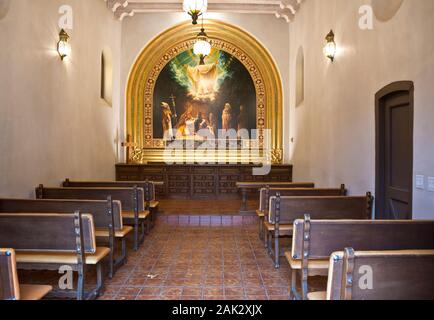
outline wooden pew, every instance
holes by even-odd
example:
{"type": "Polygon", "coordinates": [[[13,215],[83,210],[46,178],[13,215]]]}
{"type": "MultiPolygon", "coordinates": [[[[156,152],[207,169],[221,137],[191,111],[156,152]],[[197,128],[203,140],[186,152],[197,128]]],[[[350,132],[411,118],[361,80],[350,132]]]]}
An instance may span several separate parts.
{"type": "Polygon", "coordinates": [[[250,182],[236,182],[236,187],[241,190],[242,198],[242,203],[240,213],[247,212],[247,196],[248,192],[256,192],[263,188],[267,186],[271,188],[314,188],[315,184],[311,182],[274,182],[270,181],[258,182],[254,182],[248,181],[250,182]]]}
{"type": "Polygon", "coordinates": [[[132,188],[46,188],[42,185],[36,188],[36,199],[72,199],[95,200],[104,200],[110,196],[114,200],[120,201],[122,206],[122,214],[123,222],[128,225],[133,225],[134,237],[134,251],[138,250],[139,244],[143,243],[145,235],[145,225],[148,221],[149,211],[144,208],[144,190],[136,187],[132,188]],[[141,227],[141,233],[139,237],[139,230],[141,227]]]}
{"type": "Polygon", "coordinates": [[[122,216],[122,209],[120,201],[113,201],[109,196],[106,201],[94,200],[39,200],[17,199],[0,199],[0,212],[11,213],[25,213],[29,212],[38,213],[64,213],[71,214],[77,211],[83,212],[87,212],[93,215],[95,227],[95,234],[97,238],[106,239],[108,240],[110,251],[109,277],[112,278],[116,269],[125,263],[127,258],[126,237],[133,229],[132,227],[123,225],[122,216]],[[119,240],[121,244],[121,256],[115,259],[116,249],[116,245],[115,240],[119,240]]]}
{"type": "Polygon", "coordinates": [[[40,300],[52,290],[52,287],[47,285],[27,285],[19,284],[17,270],[15,249],[8,249],[0,248],[0,300],[40,300]]]}
{"type": "MultiPolygon", "coordinates": [[[[4,213],[0,214],[0,247],[12,247],[16,252],[16,260],[18,269],[40,270],[59,270],[61,266],[69,265],[73,270],[78,272],[78,286],[74,293],[78,300],[87,299],[93,299],[99,296],[104,287],[102,264],[103,259],[109,255],[110,249],[105,247],[96,247],[96,243],[93,216],[89,214],[83,214],[77,212],[73,214],[40,214],[30,213],[10,214],[4,213]],[[86,266],[95,266],[97,274],[97,283],[95,288],[88,293],[84,292],[86,266]]],[[[70,297],[71,291],[61,290],[55,290],[59,297],[70,297]]]]}
{"type": "Polygon", "coordinates": [[[336,252],[331,255],[329,266],[329,278],[326,292],[312,292],[307,295],[309,300],[434,300],[434,282],[431,277],[434,269],[434,250],[370,251],[355,251],[351,248],[347,248],[342,252],[336,252]],[[372,286],[365,282],[362,276],[372,276],[372,286]]]}
{"type": "Polygon", "coordinates": [[[150,211],[150,219],[153,225],[158,212],[159,202],[156,198],[156,194],[155,187],[164,185],[164,182],[160,181],[99,181],[71,181],[70,179],[66,178],[62,185],[68,188],[90,188],[88,187],[96,188],[94,187],[126,188],[124,187],[131,188],[136,187],[144,189],[145,195],[145,208],[150,211]]]}
{"type": "Polygon", "coordinates": [[[255,211],[259,219],[259,237],[264,240],[264,220],[268,214],[269,206],[269,200],[271,196],[276,196],[278,192],[282,196],[346,196],[347,192],[346,188],[343,183],[340,188],[270,188],[268,185],[264,188],[260,189],[260,193],[259,200],[260,198],[259,209],[255,211]]]}
{"type": "Polygon", "coordinates": [[[296,288],[297,272],[301,272],[302,299],[307,299],[308,287],[308,275],[328,273],[330,255],[334,252],[343,250],[339,248],[351,247],[359,251],[407,250],[427,250],[434,249],[434,221],[364,220],[312,220],[307,214],[304,219],[299,219],[294,222],[294,232],[291,252],[286,252],[285,255],[292,270],[291,294],[299,298],[296,288]]]}
{"type": "Polygon", "coordinates": [[[280,253],[279,246],[279,237],[282,235],[292,236],[293,222],[297,219],[301,218],[307,213],[316,220],[325,219],[371,219],[373,198],[369,192],[364,196],[354,197],[338,196],[318,197],[320,196],[302,197],[281,197],[278,191],[276,196],[270,197],[270,205],[268,219],[264,221],[264,225],[266,232],[266,245],[270,255],[272,254],[271,245],[272,237],[274,237],[274,254],[275,268],[279,268],[279,257],[280,253]]]}

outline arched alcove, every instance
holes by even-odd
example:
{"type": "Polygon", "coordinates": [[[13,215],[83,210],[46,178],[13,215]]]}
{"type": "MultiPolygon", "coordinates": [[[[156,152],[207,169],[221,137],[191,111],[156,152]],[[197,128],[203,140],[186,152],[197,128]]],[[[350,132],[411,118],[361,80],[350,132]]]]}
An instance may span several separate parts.
{"type": "Polygon", "coordinates": [[[296,59],[296,76],[295,81],[296,89],[295,87],[296,99],[296,106],[300,106],[304,101],[304,69],[304,56],[303,47],[299,47],[296,59]]]}
{"type": "Polygon", "coordinates": [[[7,14],[9,10],[11,2],[11,0],[0,0],[0,20],[4,18],[7,14]]]}
{"type": "Polygon", "coordinates": [[[110,106],[112,105],[113,83],[113,64],[112,53],[110,48],[104,48],[101,55],[101,98],[107,102],[110,106]]]}
{"type": "Polygon", "coordinates": [[[377,19],[384,22],[388,21],[394,17],[402,5],[404,1],[405,0],[371,0],[374,13],[377,19]]]}
{"type": "MultiPolygon", "coordinates": [[[[142,161],[163,161],[163,154],[165,146],[164,140],[154,136],[153,124],[154,96],[155,87],[160,75],[168,64],[180,55],[192,49],[199,30],[188,22],[184,22],[163,32],[148,43],[138,56],[130,71],[126,94],[127,135],[129,140],[140,154],[142,161]]],[[[256,103],[257,127],[259,134],[259,139],[264,139],[263,134],[264,129],[271,129],[272,163],[281,163],[283,159],[282,130],[283,108],[283,97],[281,77],[276,64],[268,50],[255,38],[247,32],[237,27],[224,22],[213,20],[205,20],[204,26],[214,48],[226,53],[236,59],[243,65],[250,75],[256,90],[256,103]]]]}

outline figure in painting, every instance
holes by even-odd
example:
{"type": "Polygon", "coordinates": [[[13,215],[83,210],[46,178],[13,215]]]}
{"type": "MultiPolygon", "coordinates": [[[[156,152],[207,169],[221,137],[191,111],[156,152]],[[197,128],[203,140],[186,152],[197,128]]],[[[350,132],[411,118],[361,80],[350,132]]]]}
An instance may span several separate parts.
{"type": "Polygon", "coordinates": [[[209,129],[212,135],[216,137],[218,132],[218,128],[217,121],[213,113],[210,113],[209,116],[209,129]]]}
{"type": "Polygon", "coordinates": [[[198,117],[195,122],[195,131],[196,135],[201,136],[202,138],[207,136],[209,134],[200,134],[201,132],[199,131],[207,129],[209,130],[209,126],[207,118],[203,116],[202,112],[198,112],[198,117]]]}
{"type": "Polygon", "coordinates": [[[230,104],[228,103],[226,103],[222,114],[222,129],[225,130],[230,130],[232,127],[232,109],[230,104]]]}
{"type": "Polygon", "coordinates": [[[194,135],[194,124],[196,119],[194,116],[193,112],[194,112],[192,104],[188,104],[186,111],[181,116],[177,125],[176,124],[177,132],[177,137],[181,137],[190,136],[194,135]]]}
{"type": "Polygon", "coordinates": [[[249,121],[248,114],[246,111],[245,107],[242,105],[240,107],[240,113],[239,113],[237,121],[238,125],[238,131],[240,131],[242,129],[248,129],[249,125],[249,121]]]}
{"type": "Polygon", "coordinates": [[[165,140],[173,140],[174,134],[173,136],[172,119],[172,112],[169,105],[167,103],[163,102],[161,103],[162,113],[162,118],[163,138],[165,140]]]}
{"type": "Polygon", "coordinates": [[[217,82],[219,74],[216,62],[211,64],[203,65],[198,65],[194,67],[187,66],[187,72],[190,83],[190,96],[195,100],[199,100],[208,99],[212,101],[215,99],[217,82]]]}

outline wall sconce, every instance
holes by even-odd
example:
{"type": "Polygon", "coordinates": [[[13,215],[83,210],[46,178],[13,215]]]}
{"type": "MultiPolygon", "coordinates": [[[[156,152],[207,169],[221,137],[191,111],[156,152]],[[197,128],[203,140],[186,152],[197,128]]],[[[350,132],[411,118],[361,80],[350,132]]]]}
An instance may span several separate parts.
{"type": "Polygon", "coordinates": [[[192,20],[193,25],[196,25],[199,17],[204,14],[207,10],[208,5],[207,0],[184,0],[183,3],[183,10],[191,16],[193,21],[192,20]]]}
{"type": "Polygon", "coordinates": [[[335,58],[337,49],[336,46],[335,39],[334,41],[335,36],[333,30],[331,30],[327,36],[325,38],[327,42],[324,48],[324,55],[328,58],[333,62],[335,58]]]}
{"type": "Polygon", "coordinates": [[[62,62],[64,59],[64,58],[70,56],[71,52],[71,46],[69,42],[69,35],[64,31],[66,30],[62,29],[59,34],[59,41],[57,45],[57,49],[58,53],[61,58],[62,62]]]}

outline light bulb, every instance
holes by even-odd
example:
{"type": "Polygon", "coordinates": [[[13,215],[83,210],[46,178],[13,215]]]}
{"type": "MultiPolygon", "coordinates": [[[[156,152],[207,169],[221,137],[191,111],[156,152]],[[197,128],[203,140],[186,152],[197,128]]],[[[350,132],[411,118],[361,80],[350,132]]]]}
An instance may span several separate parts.
{"type": "Polygon", "coordinates": [[[57,49],[58,53],[62,60],[64,60],[64,58],[70,56],[71,54],[71,46],[69,42],[69,35],[62,29],[59,35],[59,41],[57,45],[57,49]]]}

